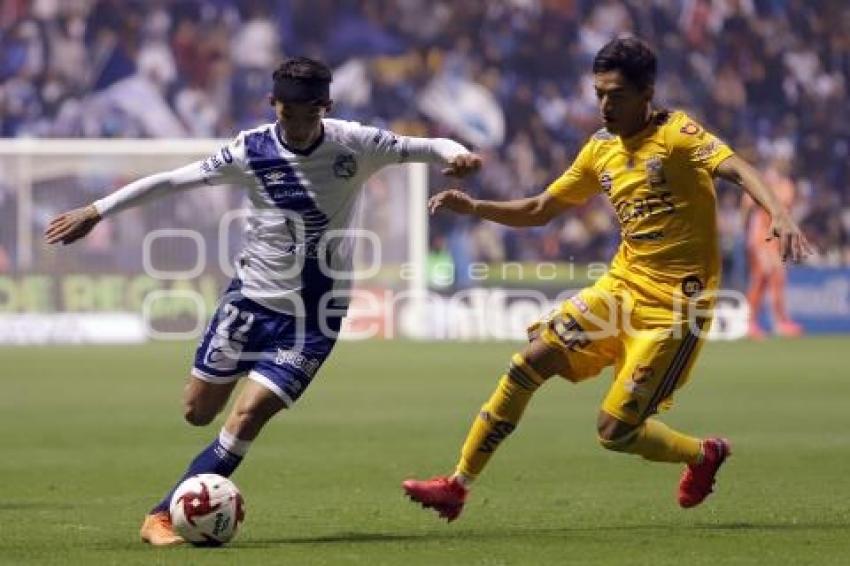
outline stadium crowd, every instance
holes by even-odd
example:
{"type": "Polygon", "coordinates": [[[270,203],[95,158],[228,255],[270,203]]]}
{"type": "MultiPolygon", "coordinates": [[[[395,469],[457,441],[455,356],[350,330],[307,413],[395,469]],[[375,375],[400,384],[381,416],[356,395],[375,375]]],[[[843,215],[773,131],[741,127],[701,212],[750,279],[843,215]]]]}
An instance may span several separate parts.
{"type": "MultiPolygon", "coordinates": [[[[302,54],[324,59],[336,69],[334,116],[377,124],[411,135],[449,135],[476,146],[488,161],[482,176],[470,186],[478,195],[503,199],[534,193],[567,167],[585,138],[600,125],[589,69],[593,55],[612,36],[631,32],[651,41],[661,60],[655,99],[666,106],[686,109],[748,157],[765,165],[772,159],[793,157],[793,176],[800,196],[796,211],[821,254],[815,261],[835,265],[850,265],[850,190],[847,185],[850,120],[847,101],[850,73],[850,5],[841,0],[507,0],[480,2],[393,0],[0,0],[0,135],[7,137],[223,137],[273,118],[266,99],[271,71],[284,55],[302,54]]],[[[520,231],[448,217],[435,219],[433,245],[448,247],[458,260],[597,260],[608,257],[616,244],[615,220],[603,200],[594,198],[582,211],[539,229],[520,231]]],[[[724,245],[731,263],[743,237],[739,192],[721,186],[720,213],[724,245]]]]}

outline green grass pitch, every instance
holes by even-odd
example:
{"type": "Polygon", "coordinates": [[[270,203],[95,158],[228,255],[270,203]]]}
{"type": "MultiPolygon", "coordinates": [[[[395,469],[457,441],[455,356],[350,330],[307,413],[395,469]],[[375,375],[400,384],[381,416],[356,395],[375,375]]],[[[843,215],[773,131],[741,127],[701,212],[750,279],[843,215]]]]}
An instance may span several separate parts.
{"type": "Polygon", "coordinates": [[[710,344],[703,352],[692,379],[664,420],[694,434],[720,433],[733,439],[735,453],[720,475],[716,493],[698,509],[680,511],[673,497],[681,468],[603,451],[595,442],[595,414],[611,375],[577,386],[553,380],[537,394],[517,431],[502,447],[477,485],[462,517],[450,526],[403,498],[399,485],[401,479],[450,471],[468,425],[518,345],[506,343],[485,344],[378,342],[342,343],[296,408],[271,422],[234,478],[247,498],[247,520],[234,543],[222,549],[151,549],[136,540],[141,517],[219,428],[221,417],[209,428],[192,428],[182,422],[179,396],[194,346],[186,343],[134,347],[0,348],[0,564],[349,564],[426,565],[573,564],[850,564],[850,338],[821,338],[804,340],[710,344]]]}

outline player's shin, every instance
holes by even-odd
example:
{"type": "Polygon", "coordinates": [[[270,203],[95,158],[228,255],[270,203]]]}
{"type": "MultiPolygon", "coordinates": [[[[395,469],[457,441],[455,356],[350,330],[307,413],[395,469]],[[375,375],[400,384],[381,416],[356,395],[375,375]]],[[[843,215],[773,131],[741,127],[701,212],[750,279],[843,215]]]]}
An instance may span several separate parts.
{"type": "Polygon", "coordinates": [[[182,477],[177,481],[175,485],[157,505],[152,509],[151,513],[156,513],[161,511],[168,510],[171,498],[176,488],[186,479],[197,474],[208,473],[217,474],[228,478],[237,468],[250,447],[251,441],[240,440],[222,427],[218,437],[195,457],[182,477]]]}
{"type": "Polygon", "coordinates": [[[464,443],[455,476],[461,483],[467,485],[479,475],[500,443],[515,429],[527,405],[533,394],[545,380],[518,354],[513,357],[508,373],[502,376],[495,391],[484,405],[475,420],[464,443]]]}
{"type": "Polygon", "coordinates": [[[702,457],[702,443],[700,439],[683,434],[672,429],[660,421],[653,419],[648,419],[638,427],[631,432],[618,439],[608,439],[600,438],[600,443],[607,449],[640,455],[646,460],[662,462],[672,462],[694,464],[699,463],[702,457]]]}

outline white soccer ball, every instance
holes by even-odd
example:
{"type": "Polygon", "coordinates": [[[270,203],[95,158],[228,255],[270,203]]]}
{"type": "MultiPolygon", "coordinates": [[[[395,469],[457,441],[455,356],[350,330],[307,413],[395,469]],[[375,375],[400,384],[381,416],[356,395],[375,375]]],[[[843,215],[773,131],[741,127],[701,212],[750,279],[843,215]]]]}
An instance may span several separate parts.
{"type": "Polygon", "coordinates": [[[200,474],[186,479],[175,490],[170,503],[170,513],[175,532],[191,543],[197,545],[218,546],[231,540],[235,535],[239,526],[244,519],[244,504],[242,496],[235,484],[227,478],[214,474],[200,474]]]}

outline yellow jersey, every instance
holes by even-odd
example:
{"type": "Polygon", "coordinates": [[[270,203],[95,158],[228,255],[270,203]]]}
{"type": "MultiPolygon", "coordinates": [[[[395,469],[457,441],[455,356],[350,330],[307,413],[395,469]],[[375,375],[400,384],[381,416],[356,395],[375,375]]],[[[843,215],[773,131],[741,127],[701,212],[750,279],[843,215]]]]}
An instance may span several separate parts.
{"type": "Polygon", "coordinates": [[[569,169],[545,189],[555,198],[572,205],[580,204],[600,191],[605,193],[615,210],[621,228],[621,243],[611,266],[611,275],[649,287],[666,297],[681,292],[688,297],[706,288],[715,289],[718,285],[721,265],[716,217],[716,195],[712,178],[716,167],[734,153],[727,145],[680,111],[669,112],[663,111],[655,114],[647,127],[630,138],[621,138],[601,129],[586,143],[569,169]]]}

